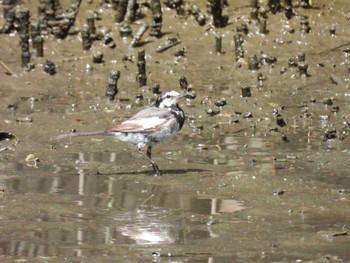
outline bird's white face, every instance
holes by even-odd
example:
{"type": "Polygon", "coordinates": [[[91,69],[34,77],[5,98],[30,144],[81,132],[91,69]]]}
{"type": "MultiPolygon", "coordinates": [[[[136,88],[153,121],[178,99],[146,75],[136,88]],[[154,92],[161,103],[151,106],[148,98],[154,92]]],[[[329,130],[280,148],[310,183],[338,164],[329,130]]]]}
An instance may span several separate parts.
{"type": "Polygon", "coordinates": [[[175,91],[168,91],[170,92],[166,92],[160,95],[158,99],[157,98],[156,106],[160,108],[165,108],[170,107],[177,104],[179,99],[185,95],[179,93],[175,91]]]}

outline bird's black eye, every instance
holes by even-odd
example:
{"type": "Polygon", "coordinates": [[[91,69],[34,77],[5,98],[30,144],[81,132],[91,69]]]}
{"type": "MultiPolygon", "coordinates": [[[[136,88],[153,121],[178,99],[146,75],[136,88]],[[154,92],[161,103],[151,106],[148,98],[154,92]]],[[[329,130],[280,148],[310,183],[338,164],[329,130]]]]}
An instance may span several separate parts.
{"type": "Polygon", "coordinates": [[[171,98],[171,95],[168,94],[166,97],[167,98],[171,98]]]}

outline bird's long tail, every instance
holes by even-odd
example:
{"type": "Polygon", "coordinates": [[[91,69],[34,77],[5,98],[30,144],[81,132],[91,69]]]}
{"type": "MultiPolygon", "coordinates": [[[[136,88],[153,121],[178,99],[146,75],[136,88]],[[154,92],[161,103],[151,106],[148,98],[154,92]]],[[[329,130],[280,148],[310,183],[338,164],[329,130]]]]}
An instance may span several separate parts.
{"type": "Polygon", "coordinates": [[[67,138],[77,137],[90,136],[109,136],[114,135],[107,131],[93,131],[91,132],[74,132],[67,134],[63,134],[52,138],[50,139],[55,141],[67,138]]]}

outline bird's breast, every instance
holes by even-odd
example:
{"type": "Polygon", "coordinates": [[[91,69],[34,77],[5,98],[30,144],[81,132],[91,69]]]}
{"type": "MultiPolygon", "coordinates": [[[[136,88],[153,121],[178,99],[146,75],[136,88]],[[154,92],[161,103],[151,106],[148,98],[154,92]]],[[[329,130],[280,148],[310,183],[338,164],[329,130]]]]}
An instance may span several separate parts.
{"type": "Polygon", "coordinates": [[[176,108],[178,109],[173,109],[171,112],[173,116],[174,116],[179,127],[179,130],[181,130],[183,126],[185,119],[185,115],[182,109],[180,108],[176,108]]]}

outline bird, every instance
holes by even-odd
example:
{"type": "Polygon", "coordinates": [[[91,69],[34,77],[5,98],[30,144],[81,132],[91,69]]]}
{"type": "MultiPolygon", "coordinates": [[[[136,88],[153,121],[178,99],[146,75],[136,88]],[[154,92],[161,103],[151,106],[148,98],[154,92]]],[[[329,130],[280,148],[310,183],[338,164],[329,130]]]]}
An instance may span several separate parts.
{"type": "Polygon", "coordinates": [[[189,95],[187,91],[180,93],[176,91],[168,91],[160,94],[157,98],[154,106],[143,109],[130,118],[115,127],[101,131],[79,132],[66,133],[53,138],[55,140],[59,140],[72,137],[91,136],[106,136],[121,141],[133,144],[137,146],[139,152],[141,152],[144,147],[147,146],[146,155],[152,166],[155,176],[161,176],[162,174],[157,164],[152,158],[152,147],[157,144],[177,134],[183,127],[185,120],[185,112],[179,107],[178,103],[180,99],[189,95]]]}

